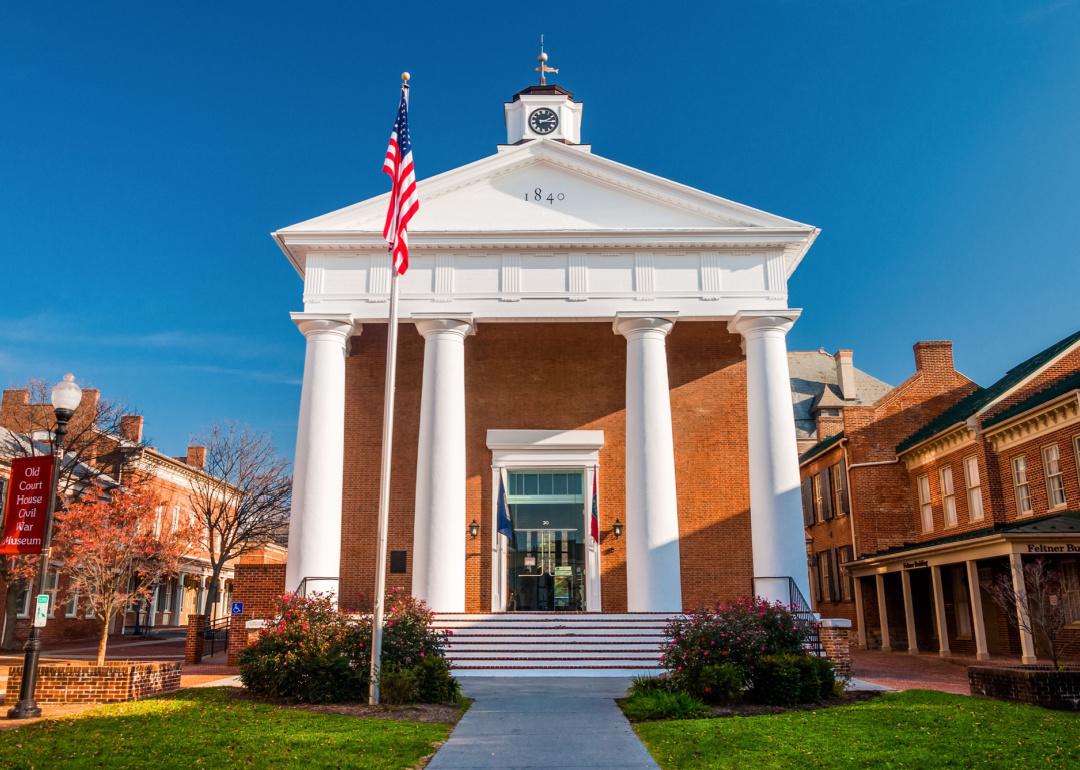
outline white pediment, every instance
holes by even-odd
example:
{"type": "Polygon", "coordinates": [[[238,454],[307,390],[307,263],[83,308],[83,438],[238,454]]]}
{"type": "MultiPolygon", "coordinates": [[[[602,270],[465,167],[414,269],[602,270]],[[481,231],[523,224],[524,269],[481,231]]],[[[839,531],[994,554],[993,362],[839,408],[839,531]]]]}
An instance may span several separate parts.
{"type": "MultiPolygon", "coordinates": [[[[409,227],[414,245],[423,243],[425,233],[470,233],[709,230],[754,228],[813,229],[809,226],[748,207],[615,162],[577,148],[543,140],[521,145],[420,182],[421,208],[409,227]]],[[[281,230],[277,236],[343,233],[381,233],[388,196],[382,195],[281,230]]]]}

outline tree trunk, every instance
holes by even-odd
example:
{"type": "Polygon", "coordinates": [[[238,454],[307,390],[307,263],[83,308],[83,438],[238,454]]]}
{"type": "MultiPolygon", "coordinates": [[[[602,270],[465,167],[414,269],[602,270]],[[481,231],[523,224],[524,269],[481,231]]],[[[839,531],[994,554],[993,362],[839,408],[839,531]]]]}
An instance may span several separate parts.
{"type": "Polygon", "coordinates": [[[203,612],[202,614],[208,618],[210,618],[213,605],[216,601],[218,593],[218,583],[223,566],[223,560],[212,566],[212,572],[210,585],[209,589],[205,592],[203,612]]]}
{"type": "Polygon", "coordinates": [[[97,665],[100,666],[104,664],[106,655],[106,651],[109,633],[110,617],[111,613],[106,613],[98,643],[97,658],[97,665]]]}

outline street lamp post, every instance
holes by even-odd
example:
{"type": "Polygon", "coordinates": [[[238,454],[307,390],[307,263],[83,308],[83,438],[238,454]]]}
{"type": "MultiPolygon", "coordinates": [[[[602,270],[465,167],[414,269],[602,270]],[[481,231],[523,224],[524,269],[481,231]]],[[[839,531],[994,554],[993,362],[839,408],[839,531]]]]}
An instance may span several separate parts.
{"type": "MultiPolygon", "coordinates": [[[[44,541],[37,578],[38,594],[45,594],[51,543],[51,538],[61,467],[64,455],[64,445],[68,422],[81,401],[82,392],[71,373],[64,375],[62,381],[53,387],[51,397],[57,423],[53,450],[54,462],[46,520],[44,541]]],[[[9,719],[33,718],[41,715],[41,710],[36,701],[34,693],[36,684],[38,663],[41,649],[40,628],[35,624],[31,628],[25,648],[25,654],[19,701],[7,713],[9,719]]]]}

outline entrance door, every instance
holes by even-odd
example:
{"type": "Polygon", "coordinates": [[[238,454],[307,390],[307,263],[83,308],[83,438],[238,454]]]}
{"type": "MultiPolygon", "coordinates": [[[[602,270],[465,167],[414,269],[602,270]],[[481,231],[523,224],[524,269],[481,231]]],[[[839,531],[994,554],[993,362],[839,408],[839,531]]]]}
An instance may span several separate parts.
{"type": "Polygon", "coordinates": [[[586,607],[586,536],[584,510],[583,473],[579,470],[531,470],[507,472],[507,499],[513,532],[507,553],[507,609],[511,611],[584,611],[586,607]]]}

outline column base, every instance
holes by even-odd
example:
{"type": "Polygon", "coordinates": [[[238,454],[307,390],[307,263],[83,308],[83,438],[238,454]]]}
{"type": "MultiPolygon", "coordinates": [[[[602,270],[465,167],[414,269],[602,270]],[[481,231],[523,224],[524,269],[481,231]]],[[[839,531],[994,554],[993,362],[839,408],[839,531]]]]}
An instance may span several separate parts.
{"type": "Polygon", "coordinates": [[[907,651],[908,654],[912,655],[916,655],[920,654],[919,648],[915,647],[916,648],[909,647],[907,651]]]}
{"type": "Polygon", "coordinates": [[[985,660],[989,660],[991,657],[989,653],[976,653],[976,659],[981,661],[985,660]]]}
{"type": "Polygon", "coordinates": [[[1037,657],[1026,656],[1022,656],[1021,663],[1024,665],[1036,664],[1038,661],[1037,657]]]}
{"type": "Polygon", "coordinates": [[[948,648],[943,650],[939,650],[939,657],[946,658],[952,656],[951,652],[948,648]]]}
{"type": "Polygon", "coordinates": [[[891,646],[887,645],[882,645],[879,649],[883,652],[892,652],[892,650],[891,646]]]}

